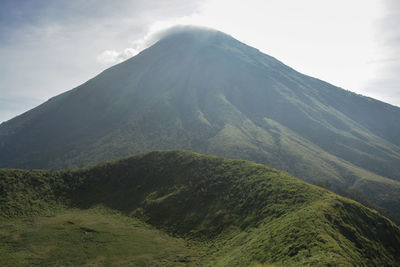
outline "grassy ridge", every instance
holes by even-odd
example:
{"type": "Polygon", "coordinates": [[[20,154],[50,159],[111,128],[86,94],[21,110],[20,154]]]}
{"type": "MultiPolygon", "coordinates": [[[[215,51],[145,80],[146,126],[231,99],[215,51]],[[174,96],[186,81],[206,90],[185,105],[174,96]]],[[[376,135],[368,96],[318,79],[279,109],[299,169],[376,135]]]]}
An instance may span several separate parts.
{"type": "MultiPolygon", "coordinates": [[[[0,206],[4,221],[3,226],[19,217],[46,214],[56,214],[56,218],[72,216],[71,209],[86,215],[94,207],[103,206],[106,210],[118,212],[119,220],[139,220],[145,225],[151,225],[169,234],[170,242],[179,242],[180,246],[188,248],[182,257],[192,264],[219,266],[251,265],[260,263],[332,265],[393,265],[399,262],[400,240],[400,229],[391,222],[377,213],[355,202],[340,197],[318,187],[307,184],[284,173],[255,163],[221,158],[180,151],[153,152],[79,170],[57,172],[6,170],[0,171],[0,206]]],[[[87,225],[92,220],[108,220],[108,214],[86,220],[87,225]]],[[[2,251],[11,249],[13,245],[7,243],[2,245],[2,251]]],[[[176,258],[160,257],[166,262],[173,263],[176,258]]],[[[95,258],[84,258],[78,255],[82,262],[88,263],[95,258]]],[[[104,261],[111,260],[114,255],[111,251],[104,261]]],[[[63,247],[66,243],[55,246],[54,251],[63,247]]],[[[149,233],[149,241],[157,234],[149,233]]],[[[110,246],[119,246],[110,239],[110,246]]],[[[148,259],[149,263],[156,254],[149,252],[152,256],[148,259]]],[[[97,247],[93,250],[100,254],[101,248],[97,247]]],[[[119,257],[128,260],[128,254],[119,257]]],[[[15,249],[22,249],[16,244],[15,249]]]]}

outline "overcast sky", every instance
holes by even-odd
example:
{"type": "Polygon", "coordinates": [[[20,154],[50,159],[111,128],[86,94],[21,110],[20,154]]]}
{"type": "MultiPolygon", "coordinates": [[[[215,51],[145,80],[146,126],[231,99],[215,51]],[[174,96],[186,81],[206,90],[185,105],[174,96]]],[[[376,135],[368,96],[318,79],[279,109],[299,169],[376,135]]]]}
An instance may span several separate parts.
{"type": "Polygon", "coordinates": [[[326,81],[343,88],[400,106],[400,1],[396,0],[259,0],[240,1],[236,0],[113,0],[71,0],[67,1],[35,0],[0,0],[0,122],[5,121],[30,109],[56,95],[79,85],[105,69],[134,55],[144,48],[155,32],[177,24],[191,24],[211,27],[223,31],[244,42],[259,49],[301,72],[326,81]]]}

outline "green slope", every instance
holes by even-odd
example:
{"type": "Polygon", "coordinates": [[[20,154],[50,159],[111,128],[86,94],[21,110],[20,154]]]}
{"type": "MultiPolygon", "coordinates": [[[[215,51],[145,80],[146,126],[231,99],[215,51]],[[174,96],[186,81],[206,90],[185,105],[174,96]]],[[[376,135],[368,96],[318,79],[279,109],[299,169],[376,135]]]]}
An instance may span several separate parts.
{"type": "Polygon", "coordinates": [[[400,229],[387,219],[377,213],[355,202],[338,196],[318,187],[307,184],[284,173],[262,165],[240,160],[233,160],[181,151],[153,152],[91,167],[72,171],[44,171],[0,170],[1,239],[8,242],[1,242],[0,252],[9,256],[0,257],[4,262],[67,264],[113,263],[117,265],[162,262],[166,265],[180,264],[218,266],[241,266],[261,264],[306,265],[397,265],[400,260],[400,229]],[[61,241],[45,241],[54,238],[61,241]]]}
{"type": "Polygon", "coordinates": [[[299,73],[275,59],[220,32],[197,29],[187,29],[163,38],[154,45],[132,58],[105,71],[77,88],[55,97],[33,110],[0,125],[0,167],[27,168],[65,168],[76,167],[152,150],[183,149],[204,153],[256,161],[288,172],[307,181],[331,184],[331,189],[340,192],[350,190],[361,194],[380,206],[400,215],[400,108],[369,98],[361,96],[299,73]]]}

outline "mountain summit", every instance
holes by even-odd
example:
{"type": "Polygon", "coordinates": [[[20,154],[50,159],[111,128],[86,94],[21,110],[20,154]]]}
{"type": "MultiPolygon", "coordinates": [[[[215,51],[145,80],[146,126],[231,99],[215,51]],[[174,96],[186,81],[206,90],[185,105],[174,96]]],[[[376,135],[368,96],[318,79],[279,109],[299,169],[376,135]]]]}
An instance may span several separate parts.
{"type": "Polygon", "coordinates": [[[327,184],[335,191],[350,190],[361,194],[383,207],[400,215],[400,108],[366,97],[361,96],[297,72],[281,62],[218,31],[190,27],[176,29],[165,35],[152,46],[130,59],[106,70],[92,79],[74,89],[52,98],[43,104],[11,120],[0,125],[0,167],[37,168],[60,168],[77,167],[136,153],[154,150],[183,149],[209,154],[251,160],[284,170],[307,181],[327,184]]]}

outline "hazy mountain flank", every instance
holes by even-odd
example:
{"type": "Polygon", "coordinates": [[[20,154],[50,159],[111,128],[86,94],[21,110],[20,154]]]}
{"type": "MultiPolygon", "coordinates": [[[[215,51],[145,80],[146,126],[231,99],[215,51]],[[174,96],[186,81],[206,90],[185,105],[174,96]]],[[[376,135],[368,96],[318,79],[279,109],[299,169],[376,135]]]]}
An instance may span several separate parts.
{"type": "Polygon", "coordinates": [[[153,265],[172,266],[256,266],[273,263],[289,266],[309,265],[316,266],[386,266],[399,264],[400,256],[400,229],[390,221],[377,213],[355,202],[338,196],[324,189],[308,184],[285,173],[262,165],[240,160],[233,160],[181,151],[149,153],[74,171],[0,170],[0,265],[5,266],[57,265],[63,266],[72,265],[145,266],[153,265]]]}
{"type": "Polygon", "coordinates": [[[136,56],[103,72],[94,78],[72,90],[57,96],[34,109],[0,125],[0,167],[25,168],[61,168],[78,167],[127,155],[154,150],[183,149],[204,153],[250,160],[284,170],[307,181],[328,184],[334,191],[347,190],[360,193],[379,205],[399,215],[400,207],[400,108],[349,92],[319,80],[299,73],[275,59],[220,32],[209,30],[188,28],[166,36],[136,56]]]}

